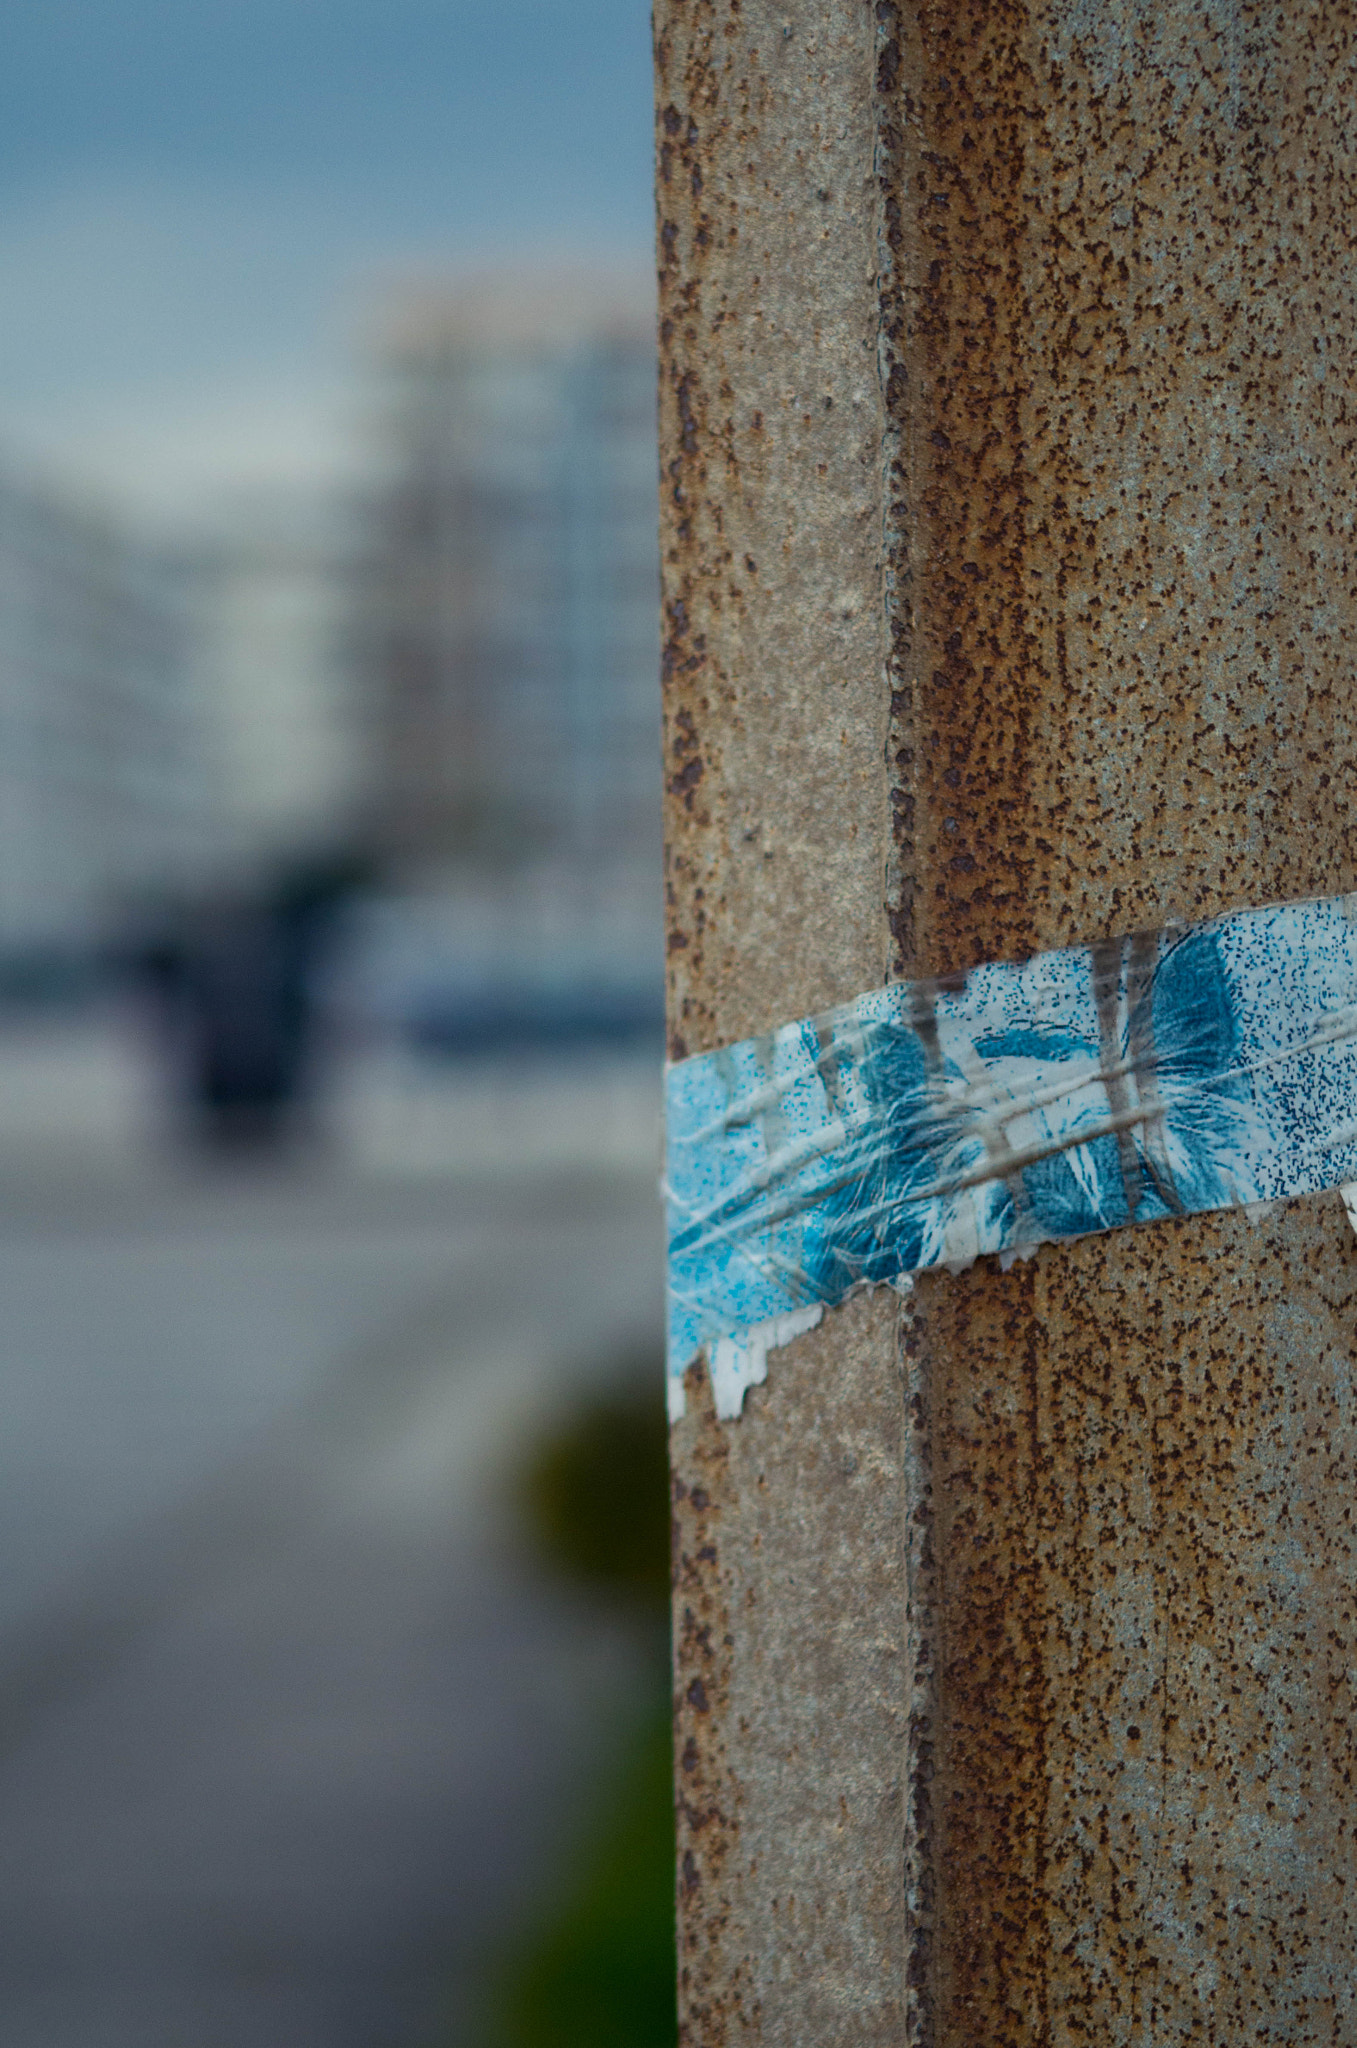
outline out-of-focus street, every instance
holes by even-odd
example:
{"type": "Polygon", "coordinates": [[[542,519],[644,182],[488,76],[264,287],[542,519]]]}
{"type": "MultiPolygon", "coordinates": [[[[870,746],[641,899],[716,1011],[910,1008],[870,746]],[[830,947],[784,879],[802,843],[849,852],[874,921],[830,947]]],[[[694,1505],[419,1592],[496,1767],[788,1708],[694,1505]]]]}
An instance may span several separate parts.
{"type": "Polygon", "coordinates": [[[0,1141],[0,2048],[673,2048],[659,1117],[663,1006],[658,478],[649,15],[641,0],[531,0],[525,9],[383,0],[319,9],[303,0],[87,0],[75,22],[37,0],[8,0],[0,156],[0,1141]]]}
{"type": "Polygon", "coordinates": [[[285,1157],[211,1163],[165,1146],[130,1047],[113,1024],[88,1022],[0,1047],[0,1513],[6,1568],[0,1584],[0,2041],[13,2048],[373,2048],[475,2038],[485,1959],[549,1874],[585,1785],[649,1682],[637,1639],[608,1609],[545,1582],[524,1555],[506,1507],[506,1479],[525,1442],[625,1359],[656,1353],[661,1279],[654,1064],[548,1068],[516,1086],[490,1069],[405,1069],[374,1054],[344,1071],[327,1132],[285,1157]]]}

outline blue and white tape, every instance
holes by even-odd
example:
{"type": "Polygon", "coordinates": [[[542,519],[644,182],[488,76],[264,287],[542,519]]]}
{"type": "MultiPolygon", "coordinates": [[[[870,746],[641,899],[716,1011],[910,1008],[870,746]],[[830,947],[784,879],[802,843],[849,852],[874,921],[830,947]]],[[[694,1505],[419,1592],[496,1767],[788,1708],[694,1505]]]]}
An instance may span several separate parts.
{"type": "Polygon", "coordinates": [[[666,1088],[670,1411],[682,1414],[684,1369],[706,1350],[719,1414],[738,1415],[747,1386],[765,1377],[767,1355],[861,1285],[908,1285],[911,1274],[938,1266],[959,1270],[984,1253],[1017,1259],[1045,1242],[1231,1206],[1250,1206],[1357,1181],[1357,895],[1243,912],[1194,927],[1173,927],[941,979],[884,987],[822,1016],[669,1067],[666,1088]]]}

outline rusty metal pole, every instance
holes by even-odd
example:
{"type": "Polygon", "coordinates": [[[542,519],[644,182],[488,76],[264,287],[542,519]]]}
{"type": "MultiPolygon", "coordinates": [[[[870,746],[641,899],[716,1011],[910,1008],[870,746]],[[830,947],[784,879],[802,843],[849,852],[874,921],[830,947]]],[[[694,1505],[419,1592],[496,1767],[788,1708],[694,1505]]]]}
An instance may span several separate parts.
{"type": "MultiPolygon", "coordinates": [[[[1036,6],[1017,0],[659,0],[657,41],[672,1054],[678,1057],[775,1026],[900,974],[937,973],[1231,908],[1354,887],[1354,438],[1357,434],[1357,13],[1325,0],[1036,6]]],[[[923,1281],[910,1305],[858,1296],[781,1353],[735,1423],[716,1421],[699,1369],[674,1436],[681,2000],[685,2041],[941,2048],[1357,2040],[1357,1253],[1336,1195],[1296,1201],[1259,1223],[1233,1213],[1126,1230],[923,1281]]]]}

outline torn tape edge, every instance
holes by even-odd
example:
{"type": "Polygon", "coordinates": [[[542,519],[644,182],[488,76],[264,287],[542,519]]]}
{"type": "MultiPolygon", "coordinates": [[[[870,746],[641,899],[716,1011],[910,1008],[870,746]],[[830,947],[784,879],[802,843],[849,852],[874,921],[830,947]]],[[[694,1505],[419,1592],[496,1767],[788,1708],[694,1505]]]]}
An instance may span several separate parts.
{"type": "MultiPolygon", "coordinates": [[[[820,1301],[708,1340],[680,1369],[666,1371],[668,1417],[671,1425],[686,1416],[685,1372],[701,1357],[707,1360],[717,1418],[727,1421],[739,1419],[748,1389],[766,1382],[768,1353],[786,1346],[824,1321],[827,1304],[820,1301]]],[[[887,1282],[863,1282],[842,1300],[884,1287],[902,1296],[913,1292],[913,1277],[907,1273],[887,1282]]]]}
{"type": "MultiPolygon", "coordinates": [[[[769,1352],[783,1348],[824,1321],[827,1304],[819,1302],[786,1312],[763,1322],[713,1338],[678,1369],[665,1371],[668,1420],[671,1425],[683,1419],[687,1410],[685,1374],[694,1362],[705,1356],[708,1365],[716,1414],[719,1420],[734,1421],[742,1415],[745,1396],[751,1387],[767,1382],[769,1352]]],[[[846,1301],[861,1293],[887,1288],[903,1298],[914,1291],[914,1275],[907,1271],[888,1281],[864,1281],[841,1299],[846,1301]]],[[[1034,1239],[997,1254],[1002,1272],[1007,1273],[1016,1262],[1033,1257],[1043,1244],[1069,1242],[1058,1238],[1034,1239]]],[[[1237,1211],[1253,1225],[1261,1225],[1278,1209],[1288,1205],[1285,1197],[1240,1205],[1237,1211]]],[[[1357,1236],[1357,1181],[1338,1186],[1349,1224],[1357,1236]]],[[[947,1269],[956,1277],[976,1264],[979,1256],[950,1263],[947,1269]]]]}

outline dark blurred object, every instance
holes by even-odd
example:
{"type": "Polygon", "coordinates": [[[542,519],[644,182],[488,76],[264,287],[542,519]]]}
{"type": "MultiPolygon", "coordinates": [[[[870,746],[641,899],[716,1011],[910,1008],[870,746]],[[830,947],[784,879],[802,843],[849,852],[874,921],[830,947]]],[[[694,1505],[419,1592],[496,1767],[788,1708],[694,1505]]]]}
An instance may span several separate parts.
{"type": "Polygon", "coordinates": [[[669,1569],[669,1488],[662,1358],[633,1359],[616,1392],[597,1396],[530,1458],[520,1480],[520,1499],[531,1535],[545,1560],[583,1586],[622,1600],[654,1644],[655,1706],[621,1747],[615,1772],[596,1798],[593,1825],[566,1865],[570,1875],[554,1908],[503,1963],[487,2038],[490,2048],[673,2048],[677,2040],[673,1891],[674,1833],[667,1641],[669,1569]]]}
{"type": "Polygon", "coordinates": [[[203,1134],[215,1143],[236,1147],[274,1146],[286,1135],[308,1090],[317,1038],[319,978],[340,909],[365,877],[361,863],[344,860],[296,867],[265,887],[227,892],[179,911],[134,954],[133,969],[156,996],[174,1069],[203,1134]]]}
{"type": "Polygon", "coordinates": [[[188,1090],[208,1132],[216,1141],[239,1145],[276,1142],[302,1092],[314,1027],[311,944],[307,918],[288,915],[276,906],[245,903],[220,903],[201,915],[186,952],[180,994],[188,1090]]]}
{"type": "Polygon", "coordinates": [[[571,1049],[590,1046],[643,1049],[653,1045],[658,1060],[664,1053],[663,987],[608,988],[533,986],[521,982],[500,989],[427,999],[415,1009],[409,1024],[409,1039],[421,1050],[450,1058],[492,1052],[571,1049]]]}
{"type": "Polygon", "coordinates": [[[507,1975],[489,2048],[673,2048],[677,2040],[673,1882],[674,1840],[670,1718],[667,1705],[656,1711],[626,1756],[624,1770],[607,1801],[597,1835],[586,1845],[575,1883],[553,1917],[507,1975]]]}
{"type": "MultiPolygon", "coordinates": [[[[599,1397],[540,1449],[523,1474],[521,1495],[529,1526],[541,1552],[554,1565],[587,1584],[666,1606],[669,1588],[669,1484],[662,1359],[656,1358],[648,1375],[653,1395],[632,1390],[599,1397]]],[[[635,1369],[628,1378],[645,1383],[635,1369]]]]}

